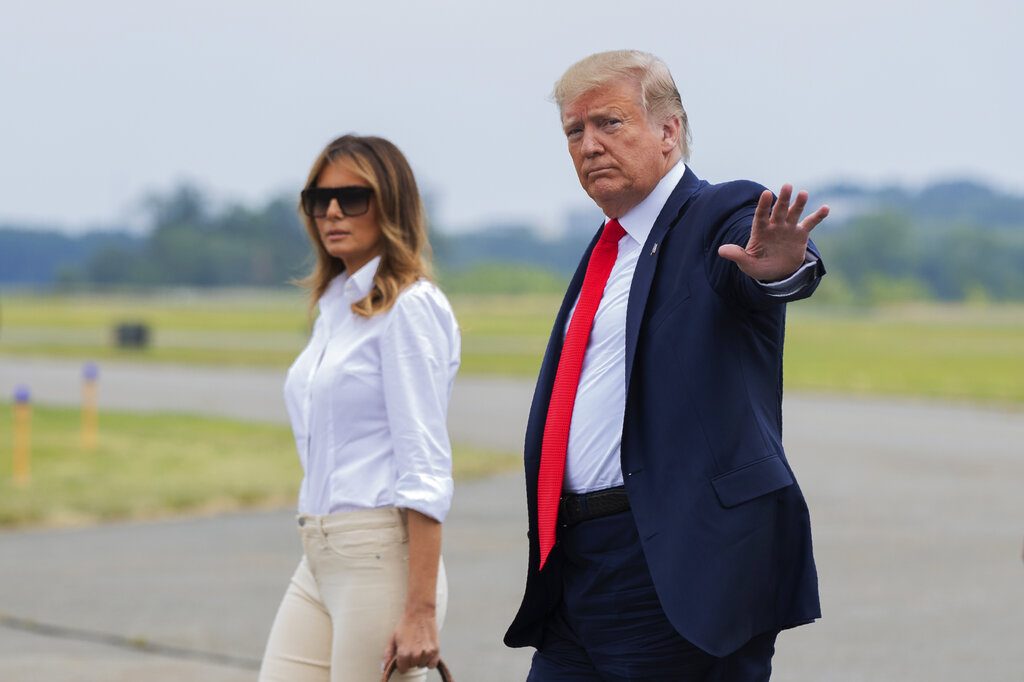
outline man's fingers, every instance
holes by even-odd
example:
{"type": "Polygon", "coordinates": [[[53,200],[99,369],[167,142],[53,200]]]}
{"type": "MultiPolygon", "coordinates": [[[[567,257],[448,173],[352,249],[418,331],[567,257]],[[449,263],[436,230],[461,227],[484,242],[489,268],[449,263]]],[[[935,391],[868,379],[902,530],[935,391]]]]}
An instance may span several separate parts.
{"type": "Polygon", "coordinates": [[[780,191],[776,202],[771,214],[771,223],[776,224],[782,222],[788,217],[790,200],[792,192],[792,185],[787,183],[783,185],[780,191]]]}
{"type": "Polygon", "coordinates": [[[767,227],[772,204],[773,196],[771,192],[766,189],[762,193],[759,199],[755,212],[753,220],[753,225],[756,230],[762,227],[767,227]]]}
{"type": "Polygon", "coordinates": [[[830,211],[828,205],[824,205],[817,210],[817,211],[806,218],[800,224],[801,227],[808,232],[812,230],[826,218],[830,211]]]}
{"type": "Polygon", "coordinates": [[[802,190],[797,193],[795,200],[790,208],[787,219],[788,223],[795,225],[799,222],[801,214],[802,214],[806,206],[809,196],[807,191],[802,190]]]}

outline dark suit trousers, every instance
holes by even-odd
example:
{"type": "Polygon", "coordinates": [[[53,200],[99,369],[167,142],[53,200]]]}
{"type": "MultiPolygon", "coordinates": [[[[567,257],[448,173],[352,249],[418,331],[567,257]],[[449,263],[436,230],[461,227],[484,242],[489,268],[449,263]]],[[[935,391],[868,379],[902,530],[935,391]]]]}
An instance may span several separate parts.
{"type": "Polygon", "coordinates": [[[559,528],[556,550],[563,554],[563,600],[545,623],[544,639],[533,660],[528,682],[611,681],[642,680],[646,682],[761,682],[769,679],[776,632],[756,637],[732,655],[722,659],[711,656],[680,636],[665,616],[656,594],[631,512],[586,521],[570,528],[559,528]]]}

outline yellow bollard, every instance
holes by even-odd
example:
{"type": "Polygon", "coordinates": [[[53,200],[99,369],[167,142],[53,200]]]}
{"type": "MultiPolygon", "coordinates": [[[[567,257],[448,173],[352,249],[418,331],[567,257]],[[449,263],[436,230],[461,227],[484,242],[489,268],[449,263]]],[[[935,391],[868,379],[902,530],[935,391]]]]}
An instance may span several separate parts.
{"type": "Polygon", "coordinates": [[[87,451],[92,451],[96,449],[98,441],[98,402],[97,398],[98,368],[95,363],[90,362],[83,365],[83,380],[80,439],[82,448],[87,451]]]}
{"type": "Polygon", "coordinates": [[[14,435],[12,471],[14,483],[19,486],[27,486],[31,480],[31,420],[32,414],[29,389],[25,386],[19,386],[15,389],[14,398],[14,435]]]}

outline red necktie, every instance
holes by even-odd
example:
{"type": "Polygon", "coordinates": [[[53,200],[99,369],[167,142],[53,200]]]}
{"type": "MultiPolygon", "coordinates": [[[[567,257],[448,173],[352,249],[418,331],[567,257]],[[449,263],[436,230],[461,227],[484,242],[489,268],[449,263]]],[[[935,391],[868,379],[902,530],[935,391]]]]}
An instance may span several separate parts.
{"type": "Polygon", "coordinates": [[[618,252],[618,243],[625,231],[616,219],[612,219],[606,224],[600,237],[591,254],[578,300],[563,345],[552,390],[543,436],[537,495],[538,536],[540,551],[540,568],[542,569],[555,543],[556,527],[573,409],[583,362],[595,315],[618,252]]]}

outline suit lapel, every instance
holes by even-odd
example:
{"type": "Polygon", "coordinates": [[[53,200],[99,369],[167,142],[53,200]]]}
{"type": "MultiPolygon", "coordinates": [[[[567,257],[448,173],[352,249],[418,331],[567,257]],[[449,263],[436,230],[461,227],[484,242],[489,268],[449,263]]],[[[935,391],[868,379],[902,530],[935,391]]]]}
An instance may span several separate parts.
{"type": "Polygon", "coordinates": [[[626,395],[628,396],[631,375],[641,323],[660,254],[659,246],[668,232],[677,222],[686,204],[700,185],[700,181],[688,166],[684,175],[677,185],[657,218],[649,236],[641,251],[631,283],[626,316],[626,340],[625,375],[626,395]]]}

